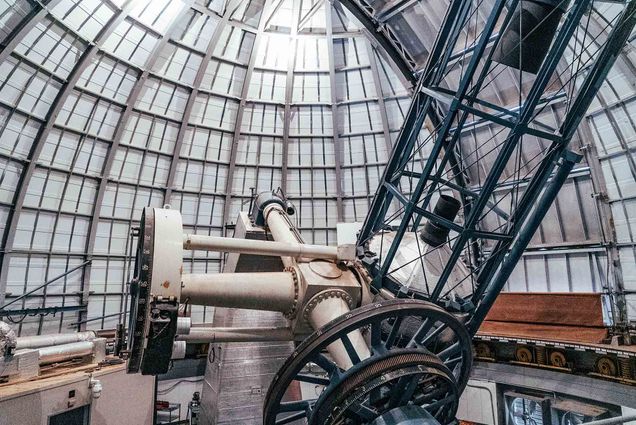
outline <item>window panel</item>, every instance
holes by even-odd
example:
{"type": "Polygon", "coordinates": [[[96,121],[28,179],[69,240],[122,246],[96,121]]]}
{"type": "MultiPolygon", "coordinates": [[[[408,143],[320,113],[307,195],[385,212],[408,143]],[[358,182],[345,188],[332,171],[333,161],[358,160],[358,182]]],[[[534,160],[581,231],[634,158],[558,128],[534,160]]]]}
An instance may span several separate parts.
{"type": "Polygon", "coordinates": [[[172,154],[174,150],[179,129],[179,124],[152,116],[137,112],[133,112],[127,122],[121,138],[120,143],[143,149],[147,149],[160,152],[166,154],[172,154]]]}
{"type": "Polygon", "coordinates": [[[52,14],[62,21],[85,38],[89,40],[93,40],[102,28],[105,26],[115,13],[109,4],[98,0],[62,0],[52,8],[52,14]]]}
{"type": "Polygon", "coordinates": [[[91,214],[96,194],[97,186],[96,181],[78,176],[70,175],[38,168],[34,172],[28,184],[26,194],[24,200],[24,205],[28,207],[55,210],[71,213],[91,214]]]}
{"type": "Polygon", "coordinates": [[[358,69],[350,71],[338,72],[336,74],[337,101],[346,101],[367,99],[376,96],[376,90],[372,74],[370,69],[358,69]]]}
{"type": "Polygon", "coordinates": [[[265,104],[250,103],[244,106],[243,120],[241,128],[242,132],[253,132],[258,133],[283,135],[284,125],[283,117],[284,113],[284,109],[282,106],[265,104]]]}
{"type": "Polygon", "coordinates": [[[89,95],[73,91],[67,98],[59,114],[56,119],[56,124],[67,127],[99,137],[110,140],[113,136],[121,115],[121,108],[105,101],[89,95]]]}
{"type": "Polygon", "coordinates": [[[231,61],[235,61],[245,65],[248,63],[255,38],[255,34],[244,31],[232,25],[228,25],[224,29],[214,50],[213,56],[226,59],[231,61]]]}
{"type": "Polygon", "coordinates": [[[0,202],[8,204],[13,204],[13,199],[23,167],[19,164],[10,160],[0,158],[0,202]]]}
{"type": "Polygon", "coordinates": [[[19,54],[23,55],[35,63],[42,66],[59,77],[64,78],[68,77],[86,47],[75,35],[67,31],[47,17],[37,24],[21,41],[15,50],[19,54]]]}
{"type": "Polygon", "coordinates": [[[299,74],[297,72],[294,76],[294,81],[293,94],[292,98],[293,102],[331,102],[330,79],[329,74],[323,73],[299,74]]]}
{"type": "Polygon", "coordinates": [[[28,0],[0,0],[0,44],[2,44],[8,35],[18,27],[23,19],[29,15],[33,7],[28,0]]]}
{"type": "Polygon", "coordinates": [[[57,221],[55,231],[53,238],[52,247],[53,251],[64,252],[81,253],[85,252],[90,224],[90,220],[88,218],[60,215],[57,221]]]}
{"type": "Polygon", "coordinates": [[[40,124],[33,119],[19,113],[15,113],[0,105],[0,139],[3,141],[0,144],[0,153],[16,158],[23,159],[27,157],[32,146],[34,140],[40,128],[40,124]]]}
{"type": "Polygon", "coordinates": [[[333,123],[330,108],[319,106],[300,106],[291,108],[292,114],[290,121],[290,136],[305,136],[312,135],[316,136],[323,135],[331,136],[333,133],[333,123]]]}
{"type": "Polygon", "coordinates": [[[49,134],[45,142],[39,157],[38,162],[42,164],[59,168],[78,173],[101,176],[104,164],[108,151],[108,144],[97,140],[93,138],[72,132],[53,128],[49,134]]]}
{"type": "Polygon", "coordinates": [[[211,127],[233,131],[238,107],[238,102],[217,96],[203,94],[199,94],[195,100],[190,118],[190,123],[195,124],[200,124],[211,127]]]}
{"type": "Polygon", "coordinates": [[[136,104],[136,107],[143,110],[177,120],[182,118],[189,95],[188,90],[171,83],[152,78],[148,78],[144,84],[136,104]]]}
{"type": "Polygon", "coordinates": [[[258,136],[248,135],[241,135],[238,141],[236,162],[242,164],[259,165],[282,166],[282,160],[283,140],[278,138],[258,136]]]}
{"type": "Polygon", "coordinates": [[[140,220],[142,209],[148,206],[159,207],[163,207],[163,192],[159,190],[133,186],[121,183],[108,183],[105,191],[100,213],[101,217],[112,217],[120,219],[133,220],[140,220]]]}
{"type": "Polygon", "coordinates": [[[196,195],[183,193],[179,193],[174,196],[176,202],[173,203],[173,207],[178,209],[182,212],[183,222],[185,226],[195,226],[214,227],[221,228],[223,225],[222,221],[223,215],[224,197],[220,196],[196,195]]]}
{"type": "Polygon", "coordinates": [[[327,39],[320,37],[300,37],[297,41],[297,46],[295,62],[295,70],[300,71],[329,71],[329,56],[327,39]]]}
{"type": "Polygon", "coordinates": [[[159,53],[159,56],[153,67],[153,71],[173,80],[177,80],[189,85],[193,84],[198,70],[202,60],[201,56],[183,48],[177,46],[169,42],[159,53]]]}
{"type": "Polygon", "coordinates": [[[293,42],[288,36],[277,34],[265,34],[260,44],[255,61],[256,66],[269,69],[284,70],[288,68],[289,55],[292,49],[288,48],[281,48],[281,46],[290,46],[293,42]]]}
{"type": "Polygon", "coordinates": [[[184,7],[184,3],[180,0],[154,0],[147,2],[137,2],[130,14],[144,24],[151,27],[157,31],[165,33],[168,27],[175,17],[180,15],[182,10],[184,7]]]}
{"type": "Polygon", "coordinates": [[[263,100],[284,103],[285,99],[286,72],[278,72],[255,70],[251,77],[247,98],[251,100],[263,100]]]}
{"type": "Polygon", "coordinates": [[[0,100],[4,103],[10,106],[17,107],[27,113],[40,118],[45,118],[57,95],[61,88],[61,83],[30,66],[15,58],[11,57],[0,65],[0,100]]]}
{"type": "Polygon", "coordinates": [[[138,73],[123,63],[118,62],[107,56],[100,55],[93,60],[82,74],[77,85],[114,100],[125,104],[135,84],[137,83],[138,73]]]}
{"type": "Polygon", "coordinates": [[[354,133],[376,131],[382,131],[382,121],[377,102],[372,103],[366,102],[364,103],[348,104],[340,106],[338,109],[341,114],[342,118],[339,122],[341,127],[340,130],[343,133],[354,133]]]}
{"type": "Polygon", "coordinates": [[[186,161],[180,160],[177,166],[175,181],[175,187],[184,190],[209,193],[224,193],[228,167],[216,164],[188,160],[186,161]]]}
{"type": "Polygon", "coordinates": [[[175,34],[175,39],[201,52],[205,52],[218,24],[219,19],[215,17],[204,14],[193,9],[190,9],[181,16],[179,23],[179,27],[175,34]]]}
{"type": "Polygon", "coordinates": [[[232,15],[231,18],[234,20],[240,21],[252,27],[256,28],[258,25],[265,4],[265,0],[250,0],[246,1],[243,1],[237,9],[232,15]]]}
{"type": "Polygon", "coordinates": [[[111,221],[100,221],[97,226],[94,252],[97,254],[102,254],[123,255],[127,254],[127,241],[129,236],[130,228],[129,224],[111,221]]]}
{"type": "Polygon", "coordinates": [[[195,159],[211,161],[218,161],[228,163],[230,162],[231,147],[233,136],[232,134],[215,130],[188,126],[182,147],[181,156],[195,159]]]}
{"type": "Polygon", "coordinates": [[[369,61],[367,45],[365,45],[366,41],[363,37],[355,38],[342,38],[333,40],[334,56],[334,65],[337,70],[345,67],[364,66],[369,65],[370,61],[369,61]]]}
{"type": "Polygon", "coordinates": [[[75,252],[80,253],[84,251],[88,233],[89,219],[81,217],[55,214],[55,213],[27,211],[25,210],[20,215],[16,229],[14,245],[16,248],[46,251],[50,249],[54,249],[60,252],[75,252]]]}
{"type": "Polygon", "coordinates": [[[119,147],[116,153],[110,173],[111,178],[124,182],[141,184],[154,186],[165,187],[170,167],[170,158],[150,152],[140,151],[136,149],[119,147]]]}
{"type": "Polygon", "coordinates": [[[159,40],[159,38],[153,34],[149,33],[129,19],[124,20],[126,21],[121,22],[104,43],[103,48],[118,57],[139,66],[143,67],[159,40]]]}
{"type": "Polygon", "coordinates": [[[201,84],[201,88],[217,93],[231,96],[240,97],[246,74],[246,68],[238,65],[227,63],[212,59],[209,63],[207,67],[201,84]]]}

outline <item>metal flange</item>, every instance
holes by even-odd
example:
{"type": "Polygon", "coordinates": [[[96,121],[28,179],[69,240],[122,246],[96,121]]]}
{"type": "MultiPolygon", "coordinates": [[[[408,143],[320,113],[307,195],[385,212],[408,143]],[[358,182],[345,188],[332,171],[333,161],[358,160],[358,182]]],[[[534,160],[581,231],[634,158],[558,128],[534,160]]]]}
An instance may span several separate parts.
{"type": "Polygon", "coordinates": [[[329,298],[341,298],[348,305],[349,309],[353,309],[353,300],[351,296],[345,291],[340,289],[328,289],[320,292],[314,295],[306,304],[303,310],[303,319],[308,320],[309,316],[318,304],[325,300],[329,298]]]}

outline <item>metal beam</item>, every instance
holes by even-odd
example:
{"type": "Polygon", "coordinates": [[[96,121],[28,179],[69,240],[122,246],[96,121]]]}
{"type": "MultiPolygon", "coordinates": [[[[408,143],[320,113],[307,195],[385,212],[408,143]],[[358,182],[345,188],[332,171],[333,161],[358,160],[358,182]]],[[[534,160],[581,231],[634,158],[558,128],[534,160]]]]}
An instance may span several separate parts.
{"type": "MultiPolygon", "coordinates": [[[[511,220],[512,224],[511,234],[519,234],[521,226],[526,222],[526,218],[531,208],[549,177],[557,160],[564,154],[568,145],[584,117],[585,113],[596,96],[599,89],[620,53],[636,23],[636,0],[631,0],[623,11],[599,54],[584,79],[559,130],[562,137],[562,143],[553,143],[548,153],[526,189],[511,220]]],[[[483,296],[487,303],[492,301],[492,294],[503,285],[501,281],[507,272],[499,267],[507,253],[507,249],[501,249],[501,245],[497,244],[493,250],[500,253],[489,258],[487,266],[480,273],[478,277],[479,286],[472,299],[473,303],[479,307],[483,296]]],[[[475,325],[479,322],[486,313],[481,311],[475,325]]],[[[574,7],[585,7],[582,3],[574,7]]],[[[553,61],[560,59],[553,57],[553,61]]]]}
{"type": "Polygon", "coordinates": [[[317,0],[311,7],[305,16],[299,17],[299,21],[297,29],[297,32],[301,31],[309,22],[311,19],[320,9],[326,2],[325,0],[317,0]]]}
{"type": "Polygon", "coordinates": [[[166,186],[165,203],[170,204],[172,200],[172,194],[177,167],[186,132],[194,103],[199,92],[200,86],[219,39],[229,21],[230,17],[241,2],[235,0],[229,2],[221,18],[218,22],[198,69],[188,99],[179,128],[169,171],[166,186]]]}
{"type": "Polygon", "coordinates": [[[381,118],[382,118],[383,134],[385,141],[385,146],[387,150],[387,153],[391,151],[392,146],[388,118],[382,86],[382,85],[378,68],[378,63],[375,49],[371,45],[370,43],[367,43],[367,50],[370,62],[371,71],[377,95],[381,118]]]}
{"type": "Polygon", "coordinates": [[[335,63],[333,29],[331,8],[325,8],[326,16],[326,29],[330,82],[331,109],[333,133],[334,153],[335,162],[337,217],[338,221],[342,221],[344,217],[344,208],[343,201],[344,193],[342,185],[343,180],[342,169],[342,155],[343,149],[339,132],[339,117],[338,113],[335,63]]]}
{"type": "Polygon", "coordinates": [[[237,150],[240,136],[244,110],[247,100],[249,86],[255,66],[256,58],[261,43],[264,36],[266,24],[271,19],[273,11],[278,7],[273,0],[265,0],[262,12],[247,68],[240,97],[240,101],[236,117],[233,135],[228,173],[226,178],[225,195],[225,200],[222,221],[222,225],[226,226],[230,218],[233,180],[236,163],[237,150]]]}
{"type": "Polygon", "coordinates": [[[289,137],[291,117],[291,106],[293,99],[293,91],[294,71],[298,46],[298,40],[297,36],[300,26],[300,0],[294,0],[292,10],[292,19],[290,41],[292,48],[289,54],[288,59],[286,77],[284,119],[282,155],[281,187],[286,197],[287,195],[287,181],[289,154],[289,137]]]}
{"type": "MultiPolygon", "coordinates": [[[[422,91],[422,87],[435,86],[441,81],[441,74],[445,68],[444,64],[447,60],[453,40],[457,37],[469,10],[468,6],[459,0],[454,0],[449,6],[441,28],[428,60],[425,70],[417,84],[412,101],[382,177],[382,182],[392,182],[395,174],[405,169],[406,165],[426,116],[431,114],[432,99],[422,91]]],[[[366,219],[359,236],[358,244],[364,244],[379,227],[390,205],[392,197],[386,186],[382,184],[378,188],[366,219]]]]}
{"type": "Polygon", "coordinates": [[[573,168],[583,157],[570,151],[565,151],[560,159],[561,163],[557,171],[541,196],[531,214],[519,231],[517,237],[511,246],[510,252],[505,256],[497,273],[488,286],[482,299],[480,299],[475,312],[468,324],[468,328],[472,335],[476,333],[514,269],[558,194],[573,168]]]}
{"type": "MultiPolygon", "coordinates": [[[[8,226],[4,238],[3,245],[4,249],[1,254],[0,260],[1,264],[0,273],[0,304],[4,301],[9,268],[9,257],[13,246],[18,223],[24,202],[28,185],[35,170],[38,159],[48,136],[53,128],[55,120],[85,69],[90,65],[98,51],[97,44],[107,39],[118,23],[125,18],[126,12],[121,10],[114,14],[111,18],[95,37],[95,43],[87,44],[85,49],[51,106],[46,116],[44,123],[40,128],[33,142],[27,158],[27,166],[20,175],[12,203],[13,207],[9,212],[7,219],[8,226]]],[[[14,39],[10,41],[0,56],[0,61],[5,59],[19,43],[37,24],[41,18],[42,20],[49,12],[44,8],[34,17],[32,21],[24,25],[21,30],[16,33],[14,39]]],[[[82,290],[87,295],[89,287],[84,287],[84,280],[82,290]]]]}
{"type": "MultiPolygon", "coordinates": [[[[112,139],[104,165],[98,188],[92,216],[90,221],[89,234],[86,253],[88,258],[92,259],[94,254],[96,235],[99,223],[100,213],[110,174],[111,169],[123,134],[145,82],[150,74],[150,71],[158,59],[161,51],[167,44],[171,34],[178,28],[178,19],[175,19],[166,31],[166,33],[154,47],[145,66],[128,98],[126,107],[121,116],[112,139]]],[[[85,272],[87,281],[87,285],[84,291],[85,303],[88,304],[88,288],[90,288],[90,265],[85,272]]],[[[82,331],[85,329],[86,318],[81,314],[78,320],[82,331]]],[[[134,1],[128,1],[124,7],[127,12],[134,6],[134,1]]],[[[184,7],[187,7],[194,2],[193,0],[189,0],[184,7]]]]}
{"type": "Polygon", "coordinates": [[[418,2],[418,0],[397,0],[388,2],[383,5],[380,10],[376,12],[375,17],[376,20],[381,23],[384,23],[405,10],[418,2]]]}
{"type": "Polygon", "coordinates": [[[86,310],[87,306],[85,305],[76,305],[72,306],[55,306],[49,307],[29,308],[10,310],[0,310],[0,317],[23,316],[31,316],[40,315],[45,316],[50,314],[54,315],[61,312],[69,312],[86,310]]]}
{"type": "MultiPolygon", "coordinates": [[[[31,30],[48,15],[48,10],[43,6],[41,2],[31,3],[33,8],[30,13],[25,16],[18,26],[10,33],[0,46],[2,48],[0,51],[0,63],[3,63],[31,30]]],[[[53,0],[49,2],[49,7],[55,7],[61,0],[53,0]]]]}
{"type": "Polygon", "coordinates": [[[404,47],[391,28],[377,21],[375,17],[373,8],[367,4],[364,0],[338,0],[338,2],[348,9],[351,13],[367,31],[367,34],[375,40],[389,56],[391,62],[402,76],[406,78],[414,87],[417,83],[417,79],[414,75],[417,67],[417,63],[412,57],[406,47],[404,47]]]}

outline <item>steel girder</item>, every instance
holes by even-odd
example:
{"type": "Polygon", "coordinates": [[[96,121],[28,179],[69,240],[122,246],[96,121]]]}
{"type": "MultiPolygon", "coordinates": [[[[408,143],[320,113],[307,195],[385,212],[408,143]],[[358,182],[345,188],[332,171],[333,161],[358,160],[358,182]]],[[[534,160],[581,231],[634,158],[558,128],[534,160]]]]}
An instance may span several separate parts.
{"type": "Polygon", "coordinates": [[[478,98],[489,74],[494,49],[486,50],[488,43],[500,43],[501,34],[494,34],[495,27],[507,27],[518,1],[513,1],[507,9],[504,0],[496,1],[492,9],[485,13],[487,18],[467,64],[461,70],[458,84],[454,90],[440,88],[451,59],[450,53],[470,15],[471,2],[457,0],[451,2],[440,33],[426,67],[420,78],[410,107],[358,240],[358,244],[363,246],[390,227],[392,219],[388,209],[393,203],[398,205],[399,225],[387,252],[367,261],[374,275],[374,287],[378,290],[384,288],[396,293],[404,292],[405,288],[391,276],[391,268],[405,233],[418,231],[422,218],[458,233],[450,243],[451,254],[435,286],[426,294],[411,292],[411,295],[439,303],[448,302],[449,289],[445,286],[454,268],[469,247],[490,240],[495,246],[488,252],[480,251],[482,263],[471,265],[472,294],[463,298],[460,308],[469,313],[469,331],[475,332],[509,277],[517,262],[580,156],[568,151],[568,146],[587,109],[627,40],[636,22],[636,0],[632,0],[626,5],[591,67],[584,67],[585,78],[575,94],[568,99],[570,105],[559,129],[551,133],[532,124],[542,104],[548,104],[546,89],[573,35],[589,6],[590,0],[572,2],[537,75],[517,111],[511,111],[478,98]],[[506,132],[506,136],[479,190],[470,192],[442,177],[448,167],[457,175],[457,166],[450,162],[469,116],[474,116],[506,132]],[[525,135],[531,135],[549,142],[523,193],[519,196],[504,225],[495,230],[484,230],[481,222],[508,163],[525,135]],[[430,207],[432,197],[443,189],[457,191],[468,199],[464,206],[464,219],[461,225],[434,214],[430,207]],[[429,150],[421,172],[410,171],[409,163],[424,146],[415,144],[425,117],[433,111],[440,115],[439,124],[431,136],[429,150]],[[403,182],[409,179],[410,187],[403,182]],[[498,111],[493,114],[485,109],[498,111]]]}
{"type": "Polygon", "coordinates": [[[413,85],[417,85],[417,78],[414,76],[417,69],[417,63],[405,46],[403,46],[399,39],[390,27],[376,19],[374,9],[364,0],[339,0],[340,4],[347,8],[367,31],[370,36],[379,44],[402,75],[405,78],[413,85]]]}

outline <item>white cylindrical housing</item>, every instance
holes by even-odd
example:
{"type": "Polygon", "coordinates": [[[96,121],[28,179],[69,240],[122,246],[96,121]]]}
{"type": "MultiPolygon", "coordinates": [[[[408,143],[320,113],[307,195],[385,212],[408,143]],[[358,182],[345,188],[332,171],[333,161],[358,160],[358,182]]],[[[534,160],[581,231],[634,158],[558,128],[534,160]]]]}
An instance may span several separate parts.
{"type": "MultiPolygon", "coordinates": [[[[308,318],[311,325],[316,330],[338,317],[342,316],[350,311],[349,307],[345,301],[339,297],[331,297],[325,299],[317,304],[309,314],[308,318]]],[[[327,348],[334,362],[341,368],[345,370],[350,368],[353,365],[350,357],[344,345],[341,340],[337,340],[329,345],[327,348]]],[[[370,357],[370,351],[367,344],[359,330],[354,330],[347,335],[352,344],[358,356],[361,360],[370,357]]]]}
{"type": "MultiPolygon", "coordinates": [[[[274,203],[269,205],[265,208],[264,213],[266,220],[267,226],[275,241],[290,244],[302,244],[304,242],[291,222],[285,210],[279,205],[274,203]]],[[[293,258],[289,256],[281,256],[281,260],[284,266],[289,267],[293,266],[295,262],[293,258]]]]}
{"type": "Polygon", "coordinates": [[[353,260],[353,258],[341,258],[345,252],[336,247],[330,246],[303,244],[296,242],[284,242],[241,239],[202,235],[185,234],[184,237],[184,249],[195,250],[206,250],[233,253],[239,253],[272,256],[287,256],[297,258],[327,259],[334,260],[353,260]]]}
{"type": "Polygon", "coordinates": [[[83,342],[78,342],[39,348],[39,360],[40,364],[46,364],[64,361],[93,354],[94,345],[92,341],[81,341],[83,342]]]}
{"type": "Polygon", "coordinates": [[[189,317],[178,317],[177,320],[177,332],[176,330],[177,335],[185,335],[189,333],[191,328],[191,318],[189,317]]]}
{"type": "Polygon", "coordinates": [[[293,334],[290,328],[276,327],[262,327],[246,328],[234,327],[193,327],[188,335],[178,335],[177,340],[195,343],[241,342],[246,342],[265,341],[269,342],[280,341],[291,341],[293,338],[293,334]]]}
{"type": "Polygon", "coordinates": [[[187,343],[184,341],[173,341],[173,346],[171,358],[172,360],[177,359],[181,359],[185,358],[186,353],[186,349],[187,343]]]}
{"type": "Polygon", "coordinates": [[[190,304],[235,308],[275,311],[285,313],[291,310],[294,304],[296,294],[293,274],[289,272],[263,272],[259,273],[230,273],[208,274],[183,274],[182,283],[181,300],[189,299],[190,304]]]}
{"type": "Polygon", "coordinates": [[[295,229],[284,209],[279,204],[270,204],[265,209],[264,213],[269,230],[275,241],[298,244],[305,243],[295,229]]]}
{"type": "Polygon", "coordinates": [[[71,343],[85,341],[89,341],[97,337],[95,331],[86,331],[84,332],[80,332],[61,334],[40,335],[32,336],[18,337],[16,341],[16,349],[30,349],[71,343]]]}

